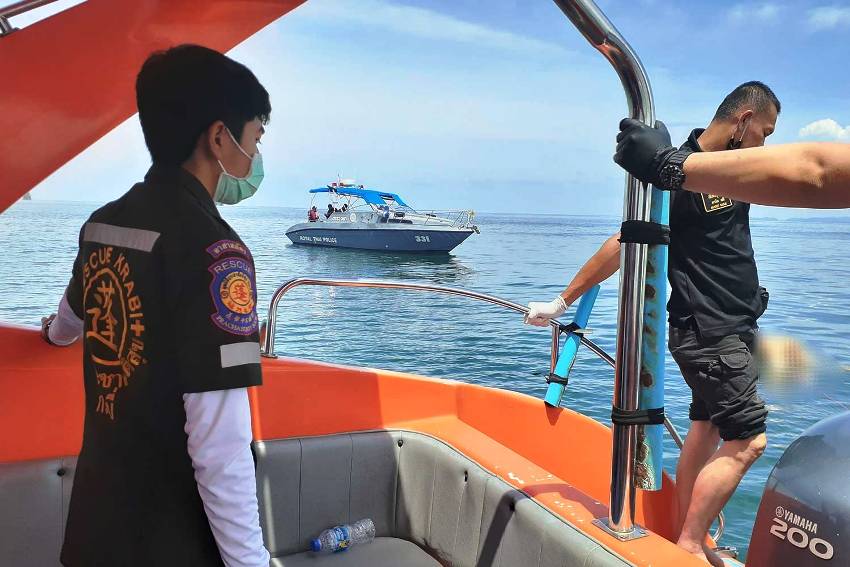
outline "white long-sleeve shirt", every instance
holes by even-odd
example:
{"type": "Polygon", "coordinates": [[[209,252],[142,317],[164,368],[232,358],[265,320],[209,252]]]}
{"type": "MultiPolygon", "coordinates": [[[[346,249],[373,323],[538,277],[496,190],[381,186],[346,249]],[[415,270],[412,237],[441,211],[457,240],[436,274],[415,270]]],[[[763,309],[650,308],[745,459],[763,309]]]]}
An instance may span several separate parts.
{"type": "Polygon", "coordinates": [[[187,419],[185,429],[188,436],[188,451],[191,457],[199,490],[210,525],[223,560],[227,567],[267,567],[271,558],[264,545],[259,520],[255,470],[250,445],[252,438],[250,409],[246,388],[241,388],[183,395],[187,419]]]}
{"type": "MultiPolygon", "coordinates": [[[[183,396],[186,418],[185,431],[188,437],[187,449],[192,461],[198,488],[211,529],[223,561],[227,567],[269,567],[270,556],[264,545],[259,520],[254,463],[250,448],[252,437],[250,409],[246,388],[233,389],[189,394],[183,396]]],[[[73,312],[64,294],[48,331],[49,338],[55,345],[66,346],[76,341],[84,332],[83,321],[73,312]]]]}
{"type": "Polygon", "coordinates": [[[83,321],[73,312],[67,300],[67,294],[64,294],[59,304],[56,317],[50,325],[48,331],[48,335],[51,342],[58,346],[67,346],[73,343],[82,335],[84,328],[83,321]]]}

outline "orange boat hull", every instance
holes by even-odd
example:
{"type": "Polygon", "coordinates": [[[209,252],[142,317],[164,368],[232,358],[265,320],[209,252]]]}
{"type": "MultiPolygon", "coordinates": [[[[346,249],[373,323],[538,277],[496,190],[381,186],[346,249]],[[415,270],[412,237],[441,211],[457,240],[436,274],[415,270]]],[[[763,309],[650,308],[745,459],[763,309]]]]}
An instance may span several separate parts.
{"type": "MultiPolygon", "coordinates": [[[[254,436],[256,441],[370,430],[399,429],[424,433],[444,441],[623,558],[637,565],[698,565],[702,564],[667,540],[673,536],[674,491],[671,479],[665,476],[663,490],[656,492],[637,491],[637,522],[651,530],[650,536],[624,543],[611,538],[591,523],[594,518],[607,516],[611,457],[611,429],[568,409],[547,407],[541,400],[512,392],[453,381],[427,378],[381,370],[354,368],[290,359],[264,359],[264,386],[251,389],[254,436]]],[[[76,455],[81,447],[84,405],[80,347],[57,348],[47,345],[33,328],[4,325],[0,327],[0,393],[4,408],[0,414],[0,463],[76,455]]]]}

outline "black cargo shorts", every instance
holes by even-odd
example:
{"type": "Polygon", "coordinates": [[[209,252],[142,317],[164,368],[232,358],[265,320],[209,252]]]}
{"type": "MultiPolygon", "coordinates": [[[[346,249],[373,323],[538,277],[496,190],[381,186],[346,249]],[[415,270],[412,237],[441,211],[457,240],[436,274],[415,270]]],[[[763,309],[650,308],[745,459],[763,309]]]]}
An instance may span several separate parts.
{"type": "Polygon", "coordinates": [[[722,440],[748,439],[766,431],[767,408],[757,392],[758,365],[754,355],[756,332],[708,339],[701,338],[696,330],[670,327],[669,349],[692,393],[689,416],[692,421],[711,421],[718,429],[722,440]]]}

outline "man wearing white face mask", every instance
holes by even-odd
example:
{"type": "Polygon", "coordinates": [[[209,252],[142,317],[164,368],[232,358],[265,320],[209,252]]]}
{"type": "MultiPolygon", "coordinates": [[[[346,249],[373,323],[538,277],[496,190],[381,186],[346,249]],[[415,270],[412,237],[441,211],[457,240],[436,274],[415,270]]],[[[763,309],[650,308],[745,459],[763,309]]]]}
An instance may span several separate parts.
{"type": "MultiPolygon", "coordinates": [[[[671,295],[668,305],[670,331],[669,348],[693,394],[689,415],[692,422],[677,468],[676,487],[678,506],[677,530],[681,530],[677,545],[717,566],[723,561],[703,546],[710,524],[731,496],[744,474],[764,451],[767,409],[757,393],[758,368],[753,356],[758,318],[766,307],[766,291],[760,288],[749,226],[749,204],[713,194],[679,192],[671,195],[670,219],[669,276],[671,295]]],[[[754,81],[740,85],[726,97],[707,128],[694,130],[681,148],[697,153],[759,147],[773,131],[781,106],[773,92],[763,83],[754,81]]],[[[547,326],[550,319],[562,315],[568,306],[592,286],[608,278],[619,269],[620,247],[617,234],[607,240],[560,295],[550,302],[531,302],[527,323],[547,326]]]]}
{"type": "Polygon", "coordinates": [[[81,230],[78,255],[57,315],[43,320],[43,337],[53,345],[66,345],[83,336],[86,415],[83,444],[77,465],[61,560],[65,566],[213,566],[264,567],[270,564],[259,523],[247,387],[262,384],[253,256],[234,230],[220,216],[215,203],[234,204],[254,194],[264,176],[258,145],[271,111],[268,94],[249,69],[215,51],[200,46],[186,45],[150,55],[138,75],[136,87],[140,121],[153,164],[146,177],[120,198],[94,212],[81,230]]]}

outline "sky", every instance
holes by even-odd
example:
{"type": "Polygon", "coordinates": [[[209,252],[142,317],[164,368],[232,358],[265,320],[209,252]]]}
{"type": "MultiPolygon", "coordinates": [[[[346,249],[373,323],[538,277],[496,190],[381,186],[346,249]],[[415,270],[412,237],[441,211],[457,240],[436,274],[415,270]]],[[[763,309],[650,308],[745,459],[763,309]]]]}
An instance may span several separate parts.
{"type": "MultiPolygon", "coordinates": [[[[416,208],[458,208],[500,213],[621,214],[625,174],[611,161],[617,124],[626,112],[624,94],[612,67],[578,33],[551,0],[312,0],[237,46],[229,55],[250,67],[271,94],[272,119],[262,145],[266,177],[258,194],[245,205],[306,207],[311,200],[306,190],[325,185],[340,175],[372,187],[399,193],[416,208]]],[[[784,105],[771,143],[817,140],[850,141],[850,0],[796,0],[761,2],[710,0],[598,0],[599,5],[634,48],[649,73],[658,117],[666,122],[675,141],[683,140],[692,128],[706,126],[723,97],[738,84],[755,78],[771,86],[784,105]]],[[[150,162],[135,115],[36,187],[33,199],[105,202],[119,196],[143,176],[150,162]]],[[[824,211],[754,208],[754,216],[824,216],[824,211]]],[[[80,0],[63,0],[48,11],[80,0]]],[[[12,21],[24,27],[27,15],[12,21]]]]}

